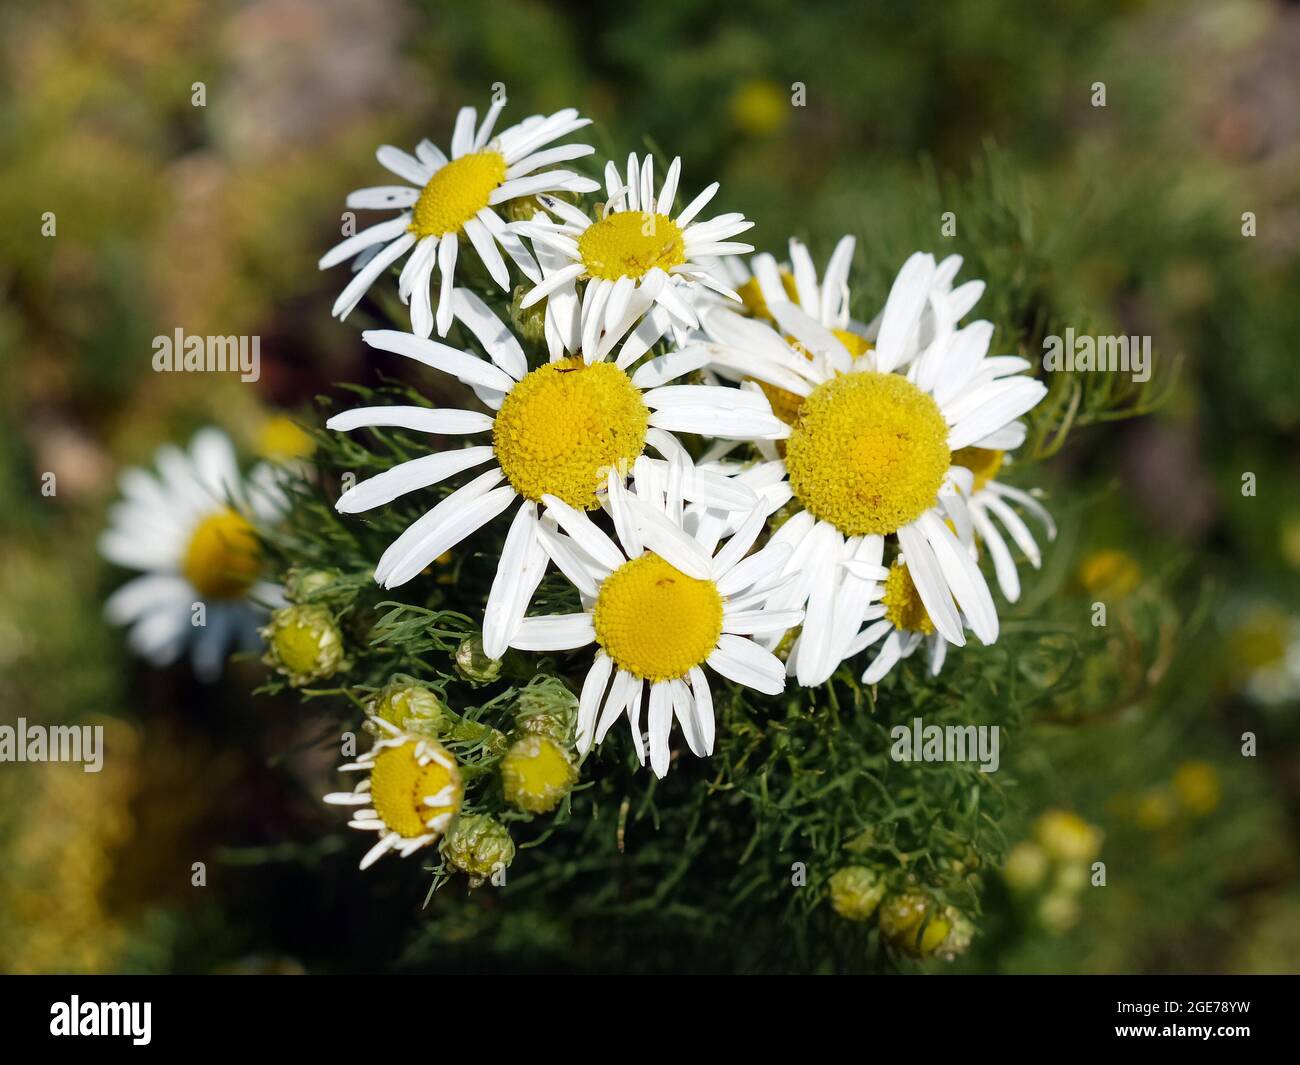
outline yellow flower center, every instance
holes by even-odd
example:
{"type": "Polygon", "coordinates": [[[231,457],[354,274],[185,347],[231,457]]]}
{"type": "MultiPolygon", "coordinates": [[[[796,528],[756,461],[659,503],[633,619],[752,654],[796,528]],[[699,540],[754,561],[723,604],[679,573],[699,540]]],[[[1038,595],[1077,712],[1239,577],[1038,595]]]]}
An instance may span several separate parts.
{"type": "Polygon", "coordinates": [[[612,281],[624,277],[640,278],[656,267],[666,271],[686,261],[684,239],[681,229],[666,215],[634,211],[623,211],[612,214],[588,227],[578,240],[579,250],[588,274],[593,277],[612,281]]]}
{"type": "Polygon", "coordinates": [[[519,808],[533,813],[543,813],[553,809],[572,788],[577,779],[577,772],[564,748],[550,737],[532,736],[519,741],[507,753],[502,762],[501,769],[504,790],[507,800],[519,808]]]}
{"type": "Polygon", "coordinates": [[[660,681],[682,677],[693,667],[702,664],[715,649],[722,631],[723,601],[713,582],[689,577],[655,554],[647,553],[621,566],[602,583],[592,614],[597,642],[618,666],[643,680],[660,681]]]}
{"type": "Polygon", "coordinates": [[[967,447],[956,450],[952,456],[952,464],[970,469],[974,476],[973,491],[978,492],[996,477],[1003,464],[1005,452],[1001,450],[972,447],[967,447]]]}
{"type": "Polygon", "coordinates": [[[596,492],[610,467],[623,468],[642,454],[648,423],[648,411],[639,392],[625,373],[610,363],[598,362],[586,366],[578,356],[545,365],[529,373],[506,397],[495,420],[493,439],[496,456],[512,487],[524,497],[536,501],[548,493],[577,508],[594,509],[597,505],[596,492]]]}
{"type": "Polygon", "coordinates": [[[930,636],[934,631],[933,624],[904,563],[893,561],[885,585],[885,590],[882,601],[886,609],[885,618],[901,631],[919,632],[930,636]]]}
{"type": "Polygon", "coordinates": [[[933,506],[951,457],[947,442],[948,428],[935,400],[900,375],[866,372],[839,376],[818,386],[803,403],[786,445],[786,462],[793,493],[808,510],[846,535],[888,534],[909,523],[933,506]]]}
{"type": "Polygon", "coordinates": [[[405,838],[418,837],[437,829],[431,823],[455,813],[459,807],[463,791],[460,775],[451,756],[442,748],[428,740],[422,741],[426,750],[433,753],[433,758],[422,765],[417,755],[417,741],[387,748],[376,757],[371,773],[371,797],[375,810],[388,828],[405,838]],[[426,799],[436,800],[434,805],[427,804],[426,799]]]}
{"type": "MultiPolygon", "coordinates": [[[[767,398],[775,416],[787,424],[793,426],[797,420],[804,401],[802,396],[762,381],[757,381],[758,386],[767,398]]],[[[873,345],[862,337],[844,330],[834,329],[830,330],[845,346],[854,358],[870,350],[873,345]]],[[[786,339],[792,349],[804,355],[811,362],[813,356],[798,342],[788,336],[786,339]]],[[[779,442],[778,449],[784,455],[784,444],[779,442]]]]}
{"type": "Polygon", "coordinates": [[[182,574],[204,599],[228,599],[242,596],[256,579],[260,566],[260,547],[252,525],[242,516],[229,508],[211,514],[200,522],[192,534],[181,564],[182,574]]]}
{"type": "Polygon", "coordinates": [[[457,232],[482,209],[487,206],[492,192],[504,182],[507,168],[506,160],[496,151],[486,150],[466,155],[447,163],[435,172],[422,191],[414,209],[409,231],[420,238],[457,232]]]}

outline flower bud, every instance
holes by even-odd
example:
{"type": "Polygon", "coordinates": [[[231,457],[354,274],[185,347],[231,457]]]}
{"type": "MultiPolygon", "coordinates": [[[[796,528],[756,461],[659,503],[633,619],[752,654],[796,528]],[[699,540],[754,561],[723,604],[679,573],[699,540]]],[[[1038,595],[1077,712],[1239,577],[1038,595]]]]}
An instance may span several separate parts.
{"type": "Polygon", "coordinates": [[[426,686],[410,678],[401,676],[393,678],[365,704],[368,715],[380,718],[403,730],[436,736],[442,735],[447,723],[447,706],[437,694],[426,686]]]}
{"type": "Polygon", "coordinates": [[[530,735],[513,744],[502,760],[501,770],[505,799],[519,809],[533,813],[545,813],[555,808],[577,781],[578,773],[565,748],[549,737],[530,735]]]}
{"type": "Polygon", "coordinates": [[[531,286],[517,286],[513,291],[509,309],[510,319],[521,339],[534,346],[540,347],[545,342],[545,316],[547,301],[543,298],[526,309],[521,306],[523,298],[531,291],[531,286]]]}
{"type": "Polygon", "coordinates": [[[500,868],[508,867],[515,856],[515,845],[506,827],[490,816],[483,814],[462,814],[453,823],[447,835],[443,851],[448,863],[480,882],[490,877],[500,868]]]}
{"type": "Polygon", "coordinates": [[[514,705],[515,725],[517,733],[546,736],[565,746],[572,745],[578,709],[578,699],[561,680],[548,676],[539,682],[531,684],[520,692],[514,705]]]}
{"type": "Polygon", "coordinates": [[[836,913],[847,920],[860,922],[868,919],[876,909],[886,893],[886,886],[874,869],[861,866],[850,866],[838,870],[830,879],[829,886],[831,904],[836,913]]]}
{"type": "Polygon", "coordinates": [[[968,950],[975,931],[974,923],[965,914],[951,906],[944,906],[942,917],[948,922],[950,929],[945,939],[936,949],[936,955],[950,962],[968,950]]]}
{"type": "Polygon", "coordinates": [[[934,907],[931,899],[918,892],[909,892],[891,897],[881,906],[879,921],[881,934],[892,947],[910,956],[918,959],[932,956],[943,944],[952,930],[952,922],[945,912],[932,913],[934,907]]]}
{"type": "Polygon", "coordinates": [[[292,603],[304,603],[317,593],[334,584],[340,576],[337,571],[294,567],[289,570],[284,579],[285,595],[292,603]]]}
{"type": "Polygon", "coordinates": [[[491,659],[485,654],[481,637],[473,636],[462,640],[455,654],[455,664],[457,672],[463,679],[476,686],[482,686],[493,682],[500,676],[502,665],[500,660],[491,659]]]}
{"type": "Polygon", "coordinates": [[[261,633],[268,646],[263,661],[286,677],[292,686],[297,687],[331,676],[340,670],[348,668],[341,635],[330,612],[321,605],[296,605],[274,611],[261,633]]]}

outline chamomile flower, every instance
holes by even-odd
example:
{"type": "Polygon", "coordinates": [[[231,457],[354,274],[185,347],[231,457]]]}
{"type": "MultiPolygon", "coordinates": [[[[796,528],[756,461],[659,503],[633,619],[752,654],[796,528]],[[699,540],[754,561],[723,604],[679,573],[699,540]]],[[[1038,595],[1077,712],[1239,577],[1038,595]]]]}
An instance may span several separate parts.
{"type": "Polygon", "coordinates": [[[837,332],[846,347],[859,353],[866,348],[867,326],[851,318],[848,279],[856,243],[854,237],[846,235],[839,240],[820,279],[807,246],[793,238],[789,239],[789,262],[779,263],[769,252],[754,256],[747,265],[742,258],[712,259],[706,263],[711,272],[739,295],[746,312],[752,316],[775,322],[771,307],[792,303],[827,329],[837,332]]]}
{"type": "Polygon", "coordinates": [[[632,152],[623,175],[611,161],[604,172],[608,199],[597,219],[553,196],[537,197],[558,222],[540,213],[530,222],[515,222],[512,228],[532,240],[545,276],[520,302],[523,309],[547,298],[548,338],[556,355],[558,345],[568,352],[586,351],[602,358],[635,325],[620,351],[620,361],[634,361],[671,329],[684,330],[699,325],[693,302],[704,288],[714,289],[739,304],[739,297],[715,278],[702,262],[703,257],[727,257],[751,252],[752,246],[730,240],[754,225],[738,213],[722,214],[703,222],[695,219],[720,188],[715,181],[673,218],[672,214],[681,168],[680,157],[673,161],[656,197],[654,193],[653,159],[648,155],[642,161],[632,152]]]}
{"type": "MultiPolygon", "coordinates": [[[[1018,503],[1045,524],[1049,539],[1055,539],[1055,525],[1045,508],[1028,493],[995,481],[1006,457],[999,449],[967,447],[953,453],[953,477],[960,494],[940,497],[946,520],[968,554],[977,559],[980,546],[988,548],[1001,591],[1008,602],[1017,602],[1020,592],[1019,574],[1004,536],[992,520],[995,516],[1036,569],[1041,565],[1041,553],[1029,528],[1007,501],[1018,503]]],[[[931,674],[940,673],[950,642],[935,628],[909,572],[905,556],[900,554],[890,566],[880,603],[872,606],[864,619],[871,623],[850,645],[848,658],[884,640],[861,678],[867,684],[877,683],[899,661],[925,647],[931,674]]],[[[1013,426],[1002,435],[1005,440],[1023,439],[1023,427],[1013,426]]]]}
{"type": "Polygon", "coordinates": [[[283,501],[262,470],[241,478],[231,440],[217,428],[205,428],[194,435],[187,453],[170,444],[159,449],[156,458],[157,473],[135,468],[123,472],[120,482],[123,499],[109,510],[110,525],[99,540],[99,551],[109,562],[144,573],[126,583],[107,600],[104,613],[111,623],[130,626],[128,641],[133,650],[157,667],[173,663],[189,644],[194,672],[204,681],[216,680],[230,646],[250,650],[260,646],[258,627],[268,608],[284,603],[278,586],[259,579],[262,555],[252,521],[274,519],[283,501]]]}
{"type": "Polygon", "coordinates": [[[410,251],[399,280],[399,297],[410,304],[412,329],[418,336],[430,337],[436,319],[430,289],[435,265],[440,273],[440,294],[435,308],[438,333],[445,336],[452,322],[451,294],[462,235],[502,290],[509,289],[509,272],[500,250],[504,250],[526,277],[535,282],[542,278],[534,259],[496,210],[507,201],[546,192],[592,192],[599,183],[564,169],[542,169],[591,154],[594,148],[580,143],[544,147],[590,123],[571,108],[546,116],[534,115],[494,136],[493,129],[505,101],[495,101],[479,125],[474,107],[461,108],[455,121],[449,157],[427,139],[418,144],[413,155],[387,144],[377,151],[378,162],[406,183],[361,189],[347,196],[348,209],[399,210],[397,217],[371,226],[337,244],[318,263],[322,270],[354,258],[355,275],[336,300],[332,314],[345,319],[379,275],[410,251]]]}
{"type": "Polygon", "coordinates": [[[872,349],[856,353],[829,329],[789,303],[771,305],[772,313],[790,339],[764,324],[721,309],[704,317],[711,362],[786,394],[790,402],[771,405],[788,429],[769,462],[783,473],[798,510],[775,534],[794,548],[787,572],[797,579],[772,601],[776,609],[806,605],[806,620],[789,658],[791,671],[804,686],[822,683],[844,657],[885,576],[881,568],[885,537],[895,538],[936,631],[952,644],[964,644],[963,618],[982,643],[997,640],[998,620],[988,587],[974,557],[948,524],[969,525],[963,497],[971,472],[954,464],[952,453],[968,446],[987,446],[1044,396],[1044,385],[1023,375],[1024,359],[986,356],[993,326],[981,321],[957,330],[932,309],[952,277],[940,277],[933,256],[917,253],[902,266],[879,320],[872,349]]]}
{"type": "MultiPolygon", "coordinates": [[[[386,550],[376,566],[375,579],[389,589],[409,581],[434,560],[511,507],[516,508],[487,604],[483,632],[483,650],[494,660],[504,653],[546,565],[538,534],[538,506],[551,497],[578,511],[596,509],[610,469],[624,474],[648,448],[666,457],[685,453],[672,434],[681,431],[744,439],[779,436],[786,427],[772,416],[762,397],[724,386],[676,385],[670,382],[702,365],[703,356],[671,354],[646,361],[632,373],[614,363],[578,355],[562,357],[530,370],[519,342],[474,294],[460,288],[453,293],[457,316],[481,342],[488,359],[407,333],[385,330],[364,333],[365,342],[441,370],[473,388],[489,412],[407,406],[365,407],[338,414],[326,424],[342,432],[368,426],[391,426],[448,436],[490,434],[490,443],[430,452],[363,481],[342,494],[336,505],[342,513],[361,513],[413,491],[437,485],[464,471],[487,467],[420,517],[386,550]]],[[[756,502],[752,491],[716,473],[688,470],[681,489],[689,498],[713,500],[713,506],[746,510],[756,502]]]]}
{"type": "Polygon", "coordinates": [[[327,804],[363,807],[353,812],[349,827],[379,834],[380,840],[361,858],[360,867],[363,871],[391,850],[405,857],[436,841],[446,830],[460,808],[465,789],[455,758],[436,740],[406,732],[382,718],[370,718],[380,738],[354,762],[340,766],[340,770],[367,774],[352,791],[324,795],[327,804]]]}
{"type": "Polygon", "coordinates": [[[870,624],[850,642],[845,658],[852,657],[880,642],[880,646],[862,675],[862,681],[867,684],[877,684],[901,659],[908,658],[924,646],[927,653],[928,667],[932,675],[939,675],[946,657],[948,642],[935,628],[911,578],[904,558],[900,555],[890,566],[884,584],[881,601],[868,608],[864,620],[870,624]]]}
{"type": "MultiPolygon", "coordinates": [[[[972,485],[967,495],[967,504],[976,540],[988,549],[1002,595],[1011,603],[1017,602],[1020,594],[1020,580],[1015,561],[1002,528],[1035,570],[1041,567],[1041,552],[1031,530],[1011,504],[1018,505],[1044,525],[1049,542],[1056,537],[1056,525],[1048,511],[1029,493],[998,481],[998,474],[1008,461],[1008,452],[1002,448],[969,446],[953,453],[953,463],[971,470],[972,485]]],[[[1001,438],[1009,444],[1023,440],[1023,426],[1010,426],[1001,438]]]]}
{"type": "Polygon", "coordinates": [[[799,609],[772,611],[765,607],[792,552],[785,544],[770,545],[748,554],[766,524],[766,511],[757,507],[720,549],[716,537],[692,530],[684,514],[682,484],[692,474],[681,457],[667,463],[645,458],[636,461],[631,492],[611,472],[605,488],[616,539],[599,529],[584,513],[552,495],[544,498],[547,515],[559,529],[543,523],[539,537],[547,554],[578,591],[583,610],[570,615],[524,617],[511,636],[510,645],[524,650],[555,651],[597,646],[579,698],[577,748],[584,755],[623,715],[628,719],[637,753],[644,765],[646,754],[641,728],[643,706],[647,708],[649,759],[654,772],[662,778],[670,767],[669,736],[675,717],[691,751],[702,758],[713,751],[715,731],[712,697],[705,666],[736,683],[773,696],[784,689],[785,666],[751,638],[758,634],[780,633],[802,620],[799,609]]]}

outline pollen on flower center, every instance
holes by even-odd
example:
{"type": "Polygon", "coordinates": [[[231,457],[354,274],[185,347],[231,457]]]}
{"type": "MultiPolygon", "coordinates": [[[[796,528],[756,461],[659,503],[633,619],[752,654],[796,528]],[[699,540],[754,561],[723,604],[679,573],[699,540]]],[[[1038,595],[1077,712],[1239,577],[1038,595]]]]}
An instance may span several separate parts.
{"type": "Polygon", "coordinates": [[[936,401],[901,375],[869,372],[842,375],[818,386],[803,402],[786,445],[786,463],[794,496],[816,517],[829,522],[845,535],[890,534],[918,518],[936,502],[937,494],[950,464],[951,454],[947,444],[948,428],[936,401]]]}
{"type": "MultiPolygon", "coordinates": [[[[804,401],[804,397],[763,381],[756,381],[760,389],[767,398],[775,416],[787,424],[793,426],[797,420],[804,401]]],[[[872,349],[872,343],[859,335],[845,330],[831,329],[832,333],[845,347],[854,359],[872,349]]],[[[788,337],[787,341],[794,350],[812,361],[812,356],[802,344],[788,337]]],[[[784,446],[781,442],[777,449],[783,452],[784,446]]]]}
{"type": "Polygon", "coordinates": [[[236,598],[244,594],[254,581],[260,568],[260,547],[252,525],[242,516],[230,509],[223,509],[204,518],[193,531],[181,563],[181,573],[203,598],[220,599],[236,598]]]}
{"type": "Polygon", "coordinates": [[[496,457],[512,487],[524,497],[536,501],[548,493],[577,508],[593,509],[598,505],[596,493],[610,467],[623,468],[643,453],[649,414],[639,392],[626,374],[611,363],[597,362],[587,366],[579,356],[550,363],[530,372],[506,397],[496,417],[493,438],[496,457]]]}
{"type": "Polygon", "coordinates": [[[496,151],[486,150],[466,155],[448,162],[435,172],[423,189],[414,207],[412,221],[407,229],[418,237],[437,236],[460,231],[462,226],[488,205],[491,194],[505,179],[507,167],[504,157],[496,151]]]}
{"type": "Polygon", "coordinates": [[[1002,466],[1005,452],[1001,450],[972,447],[959,448],[952,456],[952,464],[968,468],[974,474],[972,492],[978,492],[996,477],[1002,466]]]}
{"type": "Polygon", "coordinates": [[[681,230],[668,216],[637,211],[624,211],[614,213],[588,227],[579,238],[578,247],[588,274],[593,277],[612,281],[623,277],[640,278],[656,267],[666,271],[686,261],[684,238],[681,230]]]}
{"type": "Polygon", "coordinates": [[[934,631],[933,624],[904,563],[896,560],[891,564],[882,600],[886,610],[885,618],[901,631],[919,632],[930,636],[934,631]]]}
{"type": "Polygon", "coordinates": [[[377,755],[370,773],[370,794],[376,813],[390,830],[405,838],[411,838],[442,830],[459,807],[463,789],[460,775],[451,756],[438,745],[429,740],[413,741],[387,748],[377,755]]]}
{"type": "Polygon", "coordinates": [[[716,647],[722,631],[723,613],[722,599],[713,582],[689,577],[657,555],[648,552],[616,569],[602,584],[592,613],[596,640],[617,666],[644,680],[662,681],[681,677],[706,660],[716,647]]]}

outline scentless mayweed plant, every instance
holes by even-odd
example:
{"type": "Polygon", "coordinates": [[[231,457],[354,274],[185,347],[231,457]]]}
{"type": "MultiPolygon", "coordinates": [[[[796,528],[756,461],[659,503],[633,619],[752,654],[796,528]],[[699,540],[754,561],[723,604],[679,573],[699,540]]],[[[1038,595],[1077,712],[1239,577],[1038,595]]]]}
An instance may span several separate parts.
{"type": "MultiPolygon", "coordinates": [[[[922,247],[895,258],[846,234],[821,263],[801,240],[761,253],[742,239],[753,225],[698,166],[641,154],[593,167],[577,110],[525,117],[499,130],[503,100],[483,116],[462,108],[447,146],[379,147],[374,185],[345,197],[363,221],[319,261],[323,270],[352,263],[333,314],[361,323],[365,345],[405,359],[412,374],[374,389],[341,382],[352,403],[325,400],[312,459],[259,477],[274,505],[199,504],[238,488],[238,473],[212,440],[197,437],[190,469],[172,452],[160,456],[161,480],[135,471],[105,548],[116,561],[154,570],[111,601],[142,654],[178,655],[192,588],[230,619],[261,616],[268,692],[291,690],[337,722],[338,789],[318,797],[364,876],[348,886],[363,913],[367,893],[400,878],[427,895],[406,959],[435,957],[451,944],[512,945],[579,966],[769,970],[851,971],[955,960],[981,935],[981,893],[1016,841],[1001,832],[1015,795],[996,748],[1012,748],[1025,715],[1056,703],[1085,637],[1015,606],[1051,555],[1061,506],[1036,485],[1072,428],[1146,410],[1145,393],[1096,387],[1067,372],[1042,381],[1022,352],[1053,311],[1033,304],[1026,276],[971,278],[960,256],[922,247]],[[130,529],[163,521],[174,544],[162,566],[143,555],[130,529]],[[920,748],[899,752],[900,724],[920,748]]],[[[969,223],[991,249],[1009,241],[1014,216],[987,205],[969,223]]],[[[195,652],[209,672],[219,650],[215,636],[195,652]]]]}

